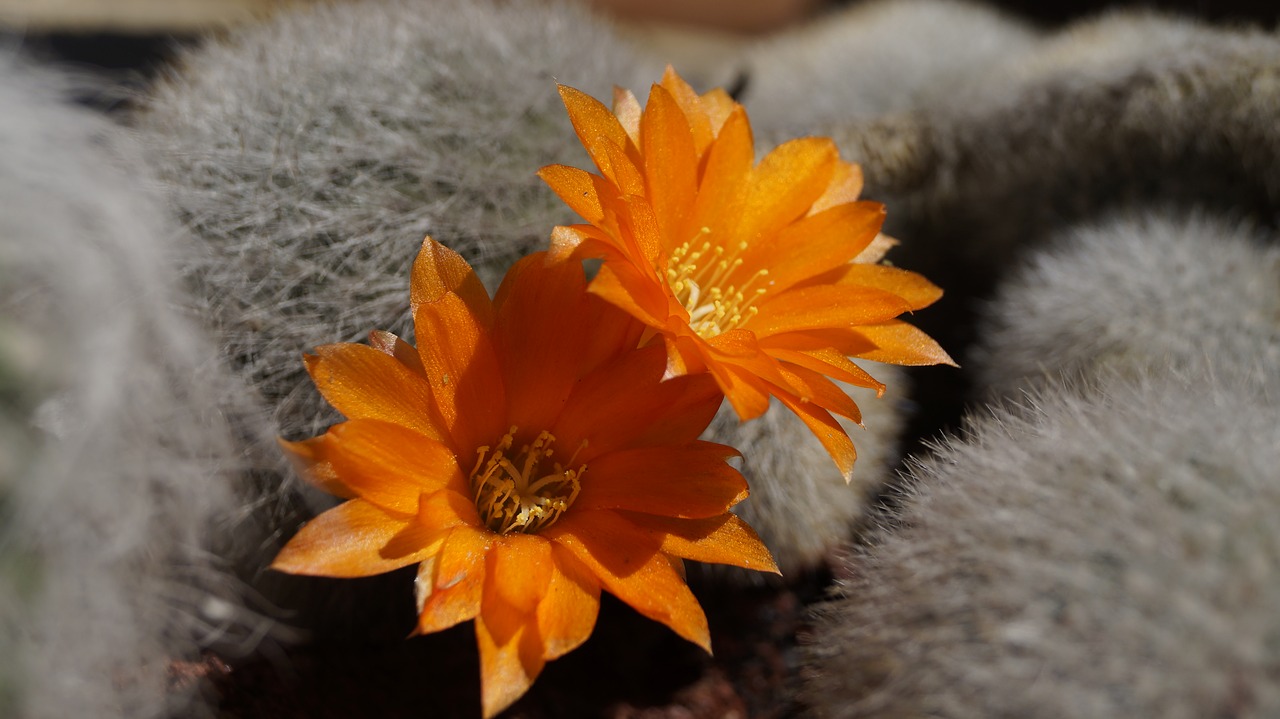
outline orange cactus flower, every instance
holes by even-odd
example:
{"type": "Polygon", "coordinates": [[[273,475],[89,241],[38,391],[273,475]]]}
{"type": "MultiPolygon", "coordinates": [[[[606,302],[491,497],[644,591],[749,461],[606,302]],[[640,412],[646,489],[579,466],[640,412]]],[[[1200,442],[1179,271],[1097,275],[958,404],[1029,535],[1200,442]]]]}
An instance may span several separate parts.
{"type": "Polygon", "coordinates": [[[663,382],[665,357],[661,346],[636,350],[643,326],[588,292],[579,263],[549,263],[542,252],[515,264],[492,301],[462,257],[428,238],[413,266],[410,296],[418,348],[386,332],[373,332],[371,345],[331,344],[306,357],[307,369],[323,396],[347,418],[320,437],[283,444],[317,486],[348,500],[307,523],[278,554],[272,568],[291,573],[337,577],[369,576],[417,564],[418,633],[435,632],[474,618],[480,658],[483,714],[491,717],[523,695],[546,663],[581,645],[594,628],[602,588],[703,648],[710,648],[706,616],[683,580],[682,559],[777,571],[768,552],[751,529],[727,510],[747,495],[746,481],[724,461],[737,453],[730,447],[697,440],[722,399],[713,381],[696,377],[663,382]]]}
{"type": "Polygon", "coordinates": [[[863,183],[859,166],[841,161],[831,139],[807,137],[781,144],[756,164],[751,130],[745,110],[720,89],[700,96],[669,67],[643,109],[631,92],[616,90],[613,110],[571,87],[559,87],[576,133],[595,163],[599,175],[558,164],[541,169],[541,178],[589,224],[555,228],[551,249],[556,256],[605,259],[589,290],[643,322],[652,337],[661,336],[668,350],[668,376],[709,371],[743,421],[763,414],[772,395],[801,417],[822,442],[848,480],[857,452],[832,413],[860,422],[858,406],[832,380],[883,391],[884,386],[847,358],[853,357],[904,365],[952,363],[946,352],[924,333],[896,318],[903,313],[926,307],[942,295],[938,288],[918,274],[879,263],[892,241],[878,234],[885,214],[881,204],[857,200],[863,183]]]}

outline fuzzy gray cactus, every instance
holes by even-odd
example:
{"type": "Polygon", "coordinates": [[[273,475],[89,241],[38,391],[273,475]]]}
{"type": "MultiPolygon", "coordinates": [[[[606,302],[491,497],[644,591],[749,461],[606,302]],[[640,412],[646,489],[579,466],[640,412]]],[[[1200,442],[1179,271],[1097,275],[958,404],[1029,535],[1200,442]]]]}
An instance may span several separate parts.
{"type": "Polygon", "coordinates": [[[825,606],[812,631],[806,697],[819,717],[1132,717],[1274,716],[1280,709],[1280,688],[1274,673],[1280,661],[1280,539],[1274,520],[1280,501],[1274,470],[1280,460],[1280,426],[1275,422],[1280,386],[1273,382],[1262,400],[1257,387],[1233,377],[1154,376],[1092,380],[1089,387],[1056,387],[1036,393],[1027,408],[995,411],[974,419],[964,437],[945,443],[934,457],[914,465],[898,518],[846,562],[837,600],[825,606]]]}
{"type": "Polygon", "coordinates": [[[512,260],[546,244],[553,225],[573,221],[573,216],[534,174],[544,164],[584,160],[555,89],[557,80],[606,97],[612,84],[639,85],[659,76],[660,64],[645,68],[605,24],[577,5],[534,2],[376,0],[302,8],[190,50],[181,59],[181,69],[158,87],[138,120],[174,206],[205,252],[182,270],[215,323],[224,352],[272,409],[281,433],[294,438],[316,434],[334,421],[304,373],[300,356],[321,343],[364,340],[373,328],[408,333],[408,270],[425,234],[464,254],[492,289],[512,260]]]}
{"type": "Polygon", "coordinates": [[[1057,237],[1004,284],[988,309],[971,363],[979,373],[979,385],[992,395],[1013,395],[1042,376],[1093,375],[1107,368],[1135,374],[1172,368],[1205,370],[1226,364],[1239,365],[1235,371],[1265,378],[1280,362],[1280,248],[1249,227],[1212,217],[1144,213],[1071,229],[1057,237]]]}
{"type": "Polygon", "coordinates": [[[973,81],[1029,53],[1040,36],[1030,26],[985,5],[953,0],[884,0],[877,2],[856,3],[843,10],[825,14],[813,22],[743,47],[740,61],[747,81],[743,101],[758,128],[771,134],[788,133],[902,111],[959,107],[971,101],[973,81]]]}
{"type": "Polygon", "coordinates": [[[0,416],[0,445],[23,449],[17,456],[6,453],[0,496],[0,689],[2,714],[29,718],[153,716],[183,706],[188,692],[169,686],[169,662],[189,660],[203,643],[244,630],[253,617],[241,609],[235,586],[212,559],[212,527],[235,533],[230,473],[236,466],[228,429],[218,412],[231,388],[201,330],[177,309],[183,302],[172,268],[174,229],[160,203],[143,188],[152,183],[134,145],[111,123],[59,99],[59,79],[27,70],[10,57],[0,60],[0,150],[0,343],[5,399],[0,416]]]}
{"type": "MultiPolygon", "coordinates": [[[[1280,199],[1280,131],[1273,120],[1280,98],[1280,86],[1268,79],[1280,59],[1280,38],[1256,29],[1215,29],[1203,24],[1146,14],[1113,14],[1062,30],[970,80],[968,104],[929,106],[870,119],[856,116],[811,128],[834,137],[847,157],[864,165],[868,195],[892,207],[885,230],[906,239],[896,260],[933,278],[962,277],[969,292],[987,293],[1014,258],[1061,228],[1128,208],[1167,205],[1195,206],[1216,213],[1268,216],[1280,199]]],[[[968,317],[946,317],[945,324],[965,326],[968,317]]],[[[833,68],[836,83],[854,67],[833,68]]]]}

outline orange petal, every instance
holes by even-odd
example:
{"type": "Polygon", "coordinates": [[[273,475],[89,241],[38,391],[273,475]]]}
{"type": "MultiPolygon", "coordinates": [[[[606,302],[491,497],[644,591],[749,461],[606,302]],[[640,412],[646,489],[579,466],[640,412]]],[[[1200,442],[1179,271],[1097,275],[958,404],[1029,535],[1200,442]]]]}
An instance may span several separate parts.
{"type": "Polygon", "coordinates": [[[444,295],[435,302],[416,306],[414,320],[418,346],[437,407],[455,448],[460,452],[470,452],[472,448],[492,442],[506,431],[506,403],[501,371],[487,329],[457,295],[444,295]]]}
{"type": "Polygon", "coordinates": [[[499,369],[488,335],[493,319],[493,307],[487,292],[470,266],[456,253],[427,237],[414,263],[410,294],[418,349],[438,411],[457,450],[469,453],[472,448],[492,441],[505,431],[505,398],[499,369]]]}
{"type": "Polygon", "coordinates": [[[537,174],[569,207],[587,222],[596,223],[604,218],[604,213],[599,200],[599,189],[597,185],[599,178],[583,170],[563,165],[550,165],[540,169],[537,174]]]}
{"type": "Polygon", "coordinates": [[[772,355],[779,349],[800,351],[804,352],[829,349],[842,355],[859,356],[864,352],[875,349],[875,345],[854,327],[839,327],[781,333],[759,338],[759,344],[763,351],[772,355]]]}
{"type": "Polygon", "coordinates": [[[748,420],[759,416],[767,410],[769,393],[767,383],[784,384],[784,380],[774,359],[761,350],[756,336],[752,332],[736,329],[719,334],[707,343],[706,364],[722,391],[742,420],[748,420]]]}
{"type": "Polygon", "coordinates": [[[783,364],[781,370],[787,381],[786,387],[799,398],[801,402],[814,404],[828,411],[850,419],[856,423],[861,423],[861,413],[855,402],[842,389],[820,373],[798,365],[787,365],[783,364]]]}
{"type": "Polygon", "coordinates": [[[768,408],[770,394],[764,383],[752,373],[721,364],[710,363],[707,367],[717,382],[719,388],[738,416],[740,421],[747,421],[763,415],[768,408]]]}
{"type": "Polygon", "coordinates": [[[330,440],[328,458],[343,483],[362,498],[387,509],[406,514],[417,513],[420,494],[434,492],[450,486],[465,492],[466,480],[458,466],[453,451],[438,441],[401,426],[375,420],[352,420],[333,426],[328,433],[330,440]]]}
{"type": "Polygon", "coordinates": [[[592,371],[604,364],[614,361],[638,347],[646,326],[629,314],[594,294],[589,294],[584,301],[585,317],[580,326],[591,329],[585,332],[588,343],[579,362],[584,373],[592,371]]]}
{"type": "Polygon", "coordinates": [[[656,538],[643,532],[610,509],[586,512],[571,512],[542,534],[569,551],[597,577],[604,588],[645,616],[665,624],[679,635],[710,652],[710,636],[705,614],[683,580],[659,550],[660,543],[656,538]]]}
{"type": "MultiPolygon", "coordinates": [[[[673,98],[686,118],[690,128],[696,154],[700,156],[710,144],[714,136],[710,121],[702,107],[701,99],[691,86],[678,75],[672,66],[668,65],[665,70],[660,84],[673,98]]],[[[652,94],[649,101],[652,102],[652,94]]]]}
{"type": "MultiPolygon", "coordinates": [[[[417,624],[413,634],[423,635],[445,630],[458,624],[475,618],[480,610],[484,577],[483,568],[477,568],[474,572],[450,587],[433,589],[428,595],[424,593],[417,624]]],[[[436,571],[434,565],[431,570],[436,571]]]]}
{"type": "Polygon", "coordinates": [[[641,122],[646,197],[652,203],[664,249],[669,250],[686,239],[682,235],[691,215],[697,181],[697,155],[688,120],[669,91],[660,85],[653,85],[641,122]]]}
{"type": "Polygon", "coordinates": [[[544,644],[544,659],[553,660],[580,646],[591,635],[599,612],[600,583],[593,574],[567,550],[558,544],[551,542],[553,570],[544,595],[536,610],[538,628],[544,644]]]}
{"type": "Polygon", "coordinates": [[[685,559],[707,563],[726,564],[754,570],[778,573],[777,567],[770,553],[750,526],[738,517],[729,513],[698,519],[681,519],[622,511],[618,515],[633,523],[642,531],[657,537],[661,543],[661,552],[685,559]]]}
{"type": "Polygon", "coordinates": [[[627,263],[605,262],[589,285],[589,291],[647,325],[658,327],[664,325],[668,308],[667,297],[659,285],[627,263]]]}
{"type": "Polygon", "coordinates": [[[601,152],[607,164],[601,168],[604,181],[597,184],[598,190],[597,195],[602,198],[614,195],[625,195],[644,196],[646,192],[644,176],[641,169],[642,165],[636,163],[625,147],[607,139],[601,139],[601,152]]]}
{"type": "Polygon", "coordinates": [[[899,244],[898,240],[881,233],[852,261],[859,264],[875,264],[880,262],[884,257],[888,251],[899,244]]]}
{"type": "Polygon", "coordinates": [[[551,542],[542,536],[516,533],[495,538],[487,556],[486,575],[479,614],[476,619],[476,629],[482,669],[482,700],[486,714],[500,711],[524,693],[540,672],[544,663],[545,648],[542,641],[535,611],[546,592],[552,573],[551,542]]]}
{"type": "Polygon", "coordinates": [[[906,366],[917,366],[942,364],[958,366],[940,345],[921,330],[900,320],[894,320],[886,323],[859,327],[858,331],[877,345],[876,349],[861,352],[857,356],[870,360],[906,366]]]}
{"type": "Polygon", "coordinates": [[[661,224],[653,206],[647,198],[639,195],[626,195],[619,198],[625,211],[620,214],[620,223],[629,230],[623,234],[631,248],[629,256],[631,261],[655,273],[659,256],[664,254],[664,238],[661,224]]]}
{"type": "Polygon", "coordinates": [[[833,273],[817,278],[818,281],[844,286],[860,286],[878,289],[899,296],[907,302],[911,310],[917,310],[929,306],[939,299],[943,293],[941,289],[919,274],[887,265],[861,264],[848,264],[833,273]]]}
{"type": "Polygon", "coordinates": [[[594,319],[582,266],[577,262],[546,262],[546,253],[534,253],[521,259],[509,269],[495,297],[496,315],[493,333],[495,349],[504,359],[501,366],[507,397],[507,423],[524,428],[548,427],[559,413],[583,370],[582,364],[592,340],[593,327],[586,323],[594,319]]]}
{"type": "Polygon", "coordinates": [[[695,440],[710,421],[720,401],[719,395],[711,378],[700,375],[660,381],[666,364],[665,347],[652,345],[626,354],[616,362],[604,366],[582,379],[570,397],[552,432],[561,447],[576,447],[586,443],[578,458],[588,463],[601,454],[627,447],[645,446],[651,444],[677,444],[695,440]]]}
{"type": "Polygon", "coordinates": [[[681,578],[683,580],[687,582],[687,570],[683,559],[667,554],[665,556],[669,563],[681,578]]]}
{"type": "MultiPolygon", "coordinates": [[[[485,557],[493,534],[484,530],[463,525],[451,529],[445,536],[431,568],[433,575],[429,578],[431,592],[420,591],[418,595],[426,598],[421,608],[416,633],[425,634],[443,630],[473,618],[479,613],[485,576],[485,557]]],[[[425,581],[420,575],[419,581],[425,581]]]]}
{"type": "Polygon", "coordinates": [[[779,146],[763,158],[753,172],[741,221],[735,234],[735,240],[752,244],[760,238],[769,236],[806,213],[827,187],[838,158],[836,148],[829,138],[806,137],[789,141],[779,146]]]}
{"type": "Polygon", "coordinates": [[[729,116],[741,107],[728,93],[721,88],[714,88],[701,96],[701,104],[708,117],[713,133],[719,135],[729,116]]]}
{"type": "Polygon", "coordinates": [[[566,261],[574,258],[582,244],[586,240],[586,236],[573,227],[565,226],[556,226],[552,230],[548,252],[550,258],[556,261],[566,261]]]}
{"type": "Polygon", "coordinates": [[[381,550],[382,556],[390,558],[415,553],[420,549],[434,545],[438,551],[446,535],[455,527],[466,525],[475,527],[480,525],[480,519],[471,498],[450,490],[441,490],[433,493],[420,495],[417,517],[404,529],[393,537],[381,550]]]}
{"type": "Polygon", "coordinates": [[[819,349],[800,351],[781,348],[767,350],[771,355],[778,359],[810,370],[832,378],[858,386],[876,390],[878,394],[882,394],[886,386],[875,379],[863,369],[851,361],[842,353],[829,347],[819,349]]]}
{"type": "Polygon", "coordinates": [[[303,356],[306,368],[320,392],[331,405],[349,419],[375,419],[402,425],[429,437],[442,438],[445,427],[435,408],[428,384],[392,356],[365,345],[343,343],[322,346],[315,349],[315,354],[303,356]]]}
{"type": "Polygon", "coordinates": [[[661,337],[667,353],[667,366],[663,375],[663,381],[699,371],[693,368],[705,365],[701,360],[701,351],[690,341],[681,342],[682,339],[689,339],[677,335],[663,334],[661,337]]]}
{"type": "Polygon", "coordinates": [[[395,358],[416,374],[424,378],[426,374],[419,355],[414,347],[391,332],[380,330],[371,330],[369,338],[370,346],[395,358]]]}
{"type": "MultiPolygon", "coordinates": [[[[436,554],[426,558],[419,564],[417,574],[415,578],[415,593],[416,605],[420,611],[434,590],[432,583],[435,571],[436,554]]],[[[419,629],[415,628],[414,634],[418,633],[419,629]]]]}
{"type": "MultiPolygon", "coordinates": [[[[458,297],[481,326],[488,327],[492,321],[492,305],[487,291],[469,264],[456,252],[427,236],[412,266],[410,294],[412,310],[416,313],[419,306],[432,304],[449,295],[458,297]]],[[[421,335],[416,335],[418,342],[422,341],[421,335]]]]}
{"type": "Polygon", "coordinates": [[[801,419],[829,453],[846,482],[850,482],[857,454],[853,443],[839,423],[824,409],[814,404],[804,402],[793,395],[780,389],[774,393],[778,399],[801,419]]]}
{"type": "Polygon", "coordinates": [[[380,550],[392,537],[408,525],[411,516],[389,513],[362,499],[353,499],[320,514],[305,525],[281,550],[271,564],[271,568],[285,573],[344,578],[366,577],[389,572],[420,561],[430,554],[429,547],[420,554],[393,558],[381,557],[380,550]]]}
{"type": "Polygon", "coordinates": [[[763,303],[760,307],[760,313],[747,322],[745,327],[761,337],[783,332],[863,325],[884,322],[910,309],[909,303],[897,295],[881,290],[859,286],[820,285],[795,288],[763,303]]]}
{"type": "Polygon", "coordinates": [[[743,264],[729,281],[740,285],[761,268],[768,269],[763,284],[770,293],[778,293],[802,281],[846,265],[876,237],[884,219],[884,205],[871,202],[857,202],[837,206],[824,212],[805,217],[751,247],[742,254],[743,264]]]}
{"type": "Polygon", "coordinates": [[[831,180],[822,196],[816,201],[810,210],[810,214],[816,214],[841,204],[851,203],[857,200],[863,188],[863,172],[858,164],[844,162],[838,162],[832,176],[831,180]]]}
{"type": "Polygon", "coordinates": [[[549,261],[577,261],[600,258],[619,258],[623,261],[627,261],[616,241],[594,226],[581,224],[569,226],[557,226],[553,228],[548,253],[549,261]]]}
{"type": "Polygon", "coordinates": [[[502,601],[522,614],[528,614],[534,610],[545,594],[553,572],[550,541],[541,536],[517,532],[495,537],[488,553],[486,568],[487,577],[486,592],[494,591],[502,601]]]}
{"type": "Polygon", "coordinates": [[[484,561],[495,535],[487,530],[467,525],[460,525],[451,531],[440,551],[437,562],[434,585],[437,590],[446,589],[460,582],[483,567],[484,561]]]}
{"type": "Polygon", "coordinates": [[[509,617],[502,610],[486,608],[476,619],[475,629],[481,668],[481,693],[483,717],[489,719],[508,707],[525,693],[540,673],[545,663],[543,658],[544,650],[535,619],[528,616],[509,617]],[[519,622],[515,630],[504,637],[494,630],[494,624],[519,622]]]}
{"type": "MultiPolygon", "coordinates": [[[[599,196],[604,214],[604,219],[594,224],[597,236],[607,244],[614,245],[627,261],[645,270],[657,280],[656,261],[662,249],[662,238],[653,208],[643,194],[625,194],[617,188],[599,196]]],[[[592,237],[592,233],[587,227],[578,227],[579,232],[592,237]]]]}
{"type": "Polygon", "coordinates": [[[728,244],[724,240],[733,236],[738,221],[755,158],[752,133],[745,111],[738,107],[726,120],[715,141],[708,150],[704,159],[704,168],[694,208],[693,228],[707,227],[722,244],[728,244]]]}
{"type": "Polygon", "coordinates": [[[357,497],[356,493],[341,481],[328,458],[329,436],[327,434],[297,442],[291,442],[278,438],[277,442],[285,451],[298,475],[312,485],[330,494],[347,499],[357,497]]]}
{"type": "Polygon", "coordinates": [[[622,125],[604,104],[584,93],[568,86],[559,85],[559,92],[568,112],[572,124],[579,139],[603,174],[609,163],[603,152],[602,140],[608,140],[620,147],[627,148],[629,154],[638,166],[638,153],[622,125]]]}
{"type": "Polygon", "coordinates": [[[614,101],[612,111],[615,116],[623,127],[629,139],[639,148],[640,138],[639,130],[642,107],[635,95],[630,90],[614,87],[614,101]]]}
{"type": "MultiPolygon", "coordinates": [[[[653,399],[633,400],[632,406],[643,411],[635,416],[637,421],[642,413],[652,418],[641,425],[643,429],[638,434],[631,434],[626,442],[613,445],[631,447],[666,446],[684,443],[696,439],[706,428],[722,403],[723,397],[713,378],[705,374],[694,376],[687,376],[665,379],[660,383],[658,391],[653,399]],[[651,415],[647,414],[653,407],[651,415]]],[[[604,444],[598,442],[596,448],[601,448],[604,444]]]]}
{"type": "Polygon", "coordinates": [[[706,442],[695,442],[688,445],[623,450],[598,457],[589,465],[583,480],[581,492],[574,503],[574,511],[617,508],[673,517],[705,517],[723,514],[727,509],[747,496],[747,483],[740,473],[724,461],[739,453],[733,448],[706,442]]]}

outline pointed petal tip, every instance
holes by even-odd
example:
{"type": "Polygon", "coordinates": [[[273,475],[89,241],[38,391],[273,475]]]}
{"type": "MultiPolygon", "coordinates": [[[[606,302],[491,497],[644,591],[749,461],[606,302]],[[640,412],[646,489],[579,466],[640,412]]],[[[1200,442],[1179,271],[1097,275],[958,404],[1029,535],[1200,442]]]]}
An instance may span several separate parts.
{"type": "Polygon", "coordinates": [[[779,576],[783,576],[775,561],[769,556],[770,561],[767,565],[755,567],[746,567],[753,571],[771,573],[779,576]]]}
{"type": "Polygon", "coordinates": [[[842,458],[832,457],[836,461],[838,472],[839,470],[846,485],[851,485],[853,473],[856,462],[856,455],[842,462],[842,458]]]}
{"type": "Polygon", "coordinates": [[[574,105],[580,103],[585,99],[590,99],[590,96],[574,87],[561,83],[557,83],[557,90],[563,102],[568,109],[574,105]]]}

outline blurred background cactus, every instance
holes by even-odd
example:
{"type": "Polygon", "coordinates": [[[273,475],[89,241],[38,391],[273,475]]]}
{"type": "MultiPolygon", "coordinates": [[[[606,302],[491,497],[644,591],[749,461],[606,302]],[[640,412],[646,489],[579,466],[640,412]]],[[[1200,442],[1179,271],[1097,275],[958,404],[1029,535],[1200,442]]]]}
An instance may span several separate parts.
{"type": "Polygon", "coordinates": [[[0,627],[6,715],[35,719],[76,716],[115,717],[151,716],[185,707],[191,690],[174,690],[169,683],[169,662],[193,659],[199,647],[252,634],[255,617],[241,609],[238,588],[216,558],[218,531],[238,531],[232,481],[236,458],[218,405],[236,394],[200,330],[183,312],[173,267],[175,229],[153,195],[136,145],[117,125],[64,101],[65,79],[0,59],[0,106],[23,110],[0,113],[0,196],[5,207],[0,215],[0,370],[4,400],[0,428],[4,467],[0,498],[0,627]]]}

